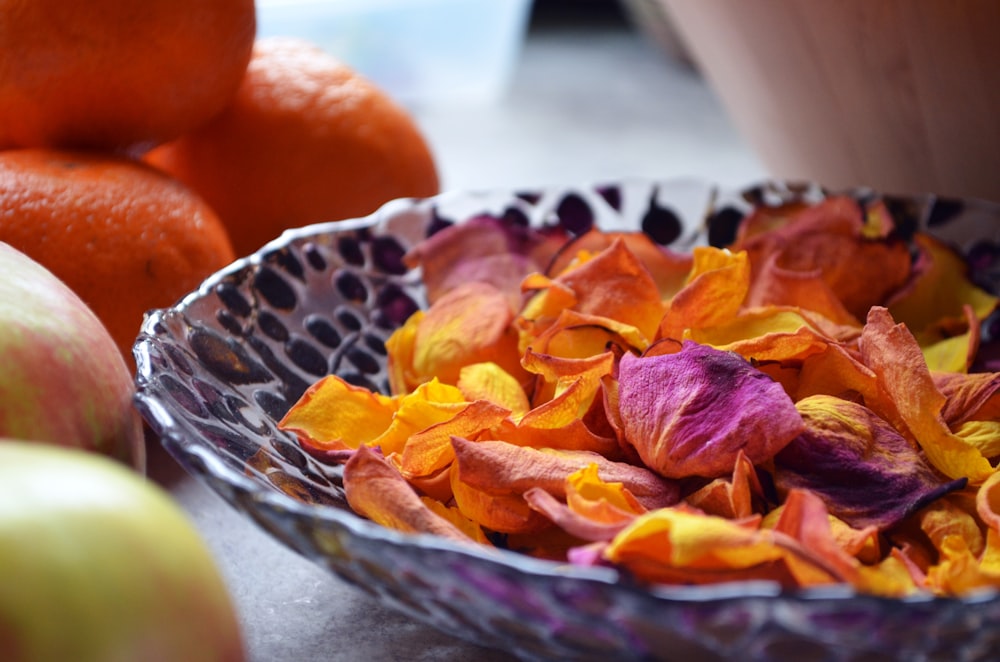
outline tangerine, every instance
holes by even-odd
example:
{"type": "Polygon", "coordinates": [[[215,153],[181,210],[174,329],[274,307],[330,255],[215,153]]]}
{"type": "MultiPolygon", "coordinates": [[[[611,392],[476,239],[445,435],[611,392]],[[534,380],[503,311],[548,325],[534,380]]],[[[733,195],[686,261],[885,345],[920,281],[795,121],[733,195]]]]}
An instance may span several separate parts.
{"type": "Polygon", "coordinates": [[[424,197],[437,193],[439,184],[434,158],[414,119],[385,92],[312,43],[297,38],[271,37],[257,40],[246,75],[232,103],[222,114],[190,133],[149,152],[144,159],[171,174],[201,194],[221,217],[239,254],[252,252],[290,227],[363,216],[394,197],[424,197]]]}
{"type": "Polygon", "coordinates": [[[136,3],[117,0],[87,0],[79,3],[62,0],[0,0],[0,87],[0,149],[19,147],[80,147],[139,151],[183,134],[221,112],[234,95],[248,63],[256,31],[254,0],[144,0],[136,3]]]}
{"type": "Polygon", "coordinates": [[[146,311],[167,306],[198,286],[205,277],[234,260],[235,254],[226,232],[213,210],[190,189],[146,164],[119,156],[38,148],[0,152],[0,239],[42,264],[75,291],[105,325],[129,365],[133,366],[131,351],[146,311]]]}

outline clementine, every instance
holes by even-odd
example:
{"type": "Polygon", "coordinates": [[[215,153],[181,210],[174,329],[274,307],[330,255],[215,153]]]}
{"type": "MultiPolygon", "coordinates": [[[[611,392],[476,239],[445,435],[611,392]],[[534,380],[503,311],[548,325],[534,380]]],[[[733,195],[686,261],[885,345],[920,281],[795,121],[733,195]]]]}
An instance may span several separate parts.
{"type": "Polygon", "coordinates": [[[131,353],[145,311],[172,305],[179,297],[194,289],[207,275],[231,262],[236,257],[224,227],[210,207],[185,186],[144,163],[110,155],[42,149],[0,151],[0,239],[42,264],[75,291],[105,325],[130,366],[134,365],[131,353]]]}
{"type": "Polygon", "coordinates": [[[214,208],[226,226],[238,253],[249,253],[280,234],[285,228],[367,215],[389,199],[437,194],[439,182],[432,154],[414,119],[382,90],[311,43],[295,38],[271,37],[257,40],[247,72],[233,102],[221,115],[183,137],[152,150],[144,159],[191,186],[214,208]]]}
{"type": "Polygon", "coordinates": [[[80,3],[61,0],[0,0],[0,109],[0,148],[51,146],[139,150],[176,137],[213,117],[229,103],[246,69],[257,29],[254,0],[144,0],[136,3],[117,0],[88,0],[80,3]]]}

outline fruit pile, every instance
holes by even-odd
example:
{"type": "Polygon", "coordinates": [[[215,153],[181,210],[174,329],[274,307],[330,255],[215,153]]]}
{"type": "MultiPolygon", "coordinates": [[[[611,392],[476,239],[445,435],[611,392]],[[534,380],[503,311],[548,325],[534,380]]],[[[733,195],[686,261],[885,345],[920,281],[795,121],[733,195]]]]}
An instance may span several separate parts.
{"type": "Polygon", "coordinates": [[[0,587],[0,657],[6,660],[241,660],[244,652],[233,606],[207,548],[167,494],[141,477],[145,467],[144,428],[133,403],[132,348],[147,310],[170,306],[213,272],[294,226],[365,215],[391,198],[436,194],[439,183],[431,153],[412,119],[384,93],[314,46],[296,39],[257,40],[254,0],[147,0],[139,3],[0,0],[0,151],[0,492],[0,563],[7,578],[0,587]]]}
{"type": "Polygon", "coordinates": [[[72,287],[107,326],[127,361],[145,311],[170,305],[215,270],[256,249],[289,227],[365,215],[392,198],[438,193],[438,178],[431,152],[411,117],[382,91],[312,44],[293,38],[256,39],[254,0],[162,0],[125,4],[111,0],[79,4],[48,0],[28,3],[0,0],[0,48],[16,55],[0,61],[0,239],[36,259],[72,287]]]}

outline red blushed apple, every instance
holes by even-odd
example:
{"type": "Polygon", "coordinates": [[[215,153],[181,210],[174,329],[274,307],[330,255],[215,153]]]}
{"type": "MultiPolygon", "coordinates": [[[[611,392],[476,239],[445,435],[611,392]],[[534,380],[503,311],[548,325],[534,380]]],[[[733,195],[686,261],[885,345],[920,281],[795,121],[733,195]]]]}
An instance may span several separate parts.
{"type": "MultiPolygon", "coordinates": [[[[44,267],[10,246],[0,242],[0,418],[0,436],[39,441],[80,448],[112,457],[141,470],[145,469],[145,450],[141,418],[132,403],[134,388],[132,373],[103,324],[73,291],[44,267]]],[[[141,320],[136,320],[137,335],[141,320]]]]}
{"type": "Polygon", "coordinates": [[[246,655],[233,603],[208,548],[180,508],[164,490],[122,464],[96,454],[44,444],[6,439],[0,441],[0,602],[0,659],[11,662],[100,662],[119,661],[182,662],[242,662],[246,655]]]}

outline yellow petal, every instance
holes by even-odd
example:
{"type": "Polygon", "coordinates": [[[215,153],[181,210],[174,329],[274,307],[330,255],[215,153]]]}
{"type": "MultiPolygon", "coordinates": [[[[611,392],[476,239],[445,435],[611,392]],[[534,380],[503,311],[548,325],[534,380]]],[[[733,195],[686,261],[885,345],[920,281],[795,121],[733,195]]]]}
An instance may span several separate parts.
{"type": "Polygon", "coordinates": [[[278,423],[279,428],[294,432],[303,444],[322,450],[353,449],[363,444],[373,444],[390,426],[398,405],[394,399],[350,384],[336,376],[328,376],[310,386],[299,400],[278,423]]]}

